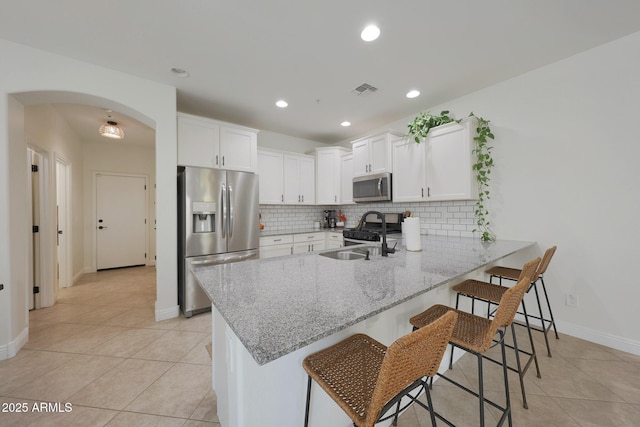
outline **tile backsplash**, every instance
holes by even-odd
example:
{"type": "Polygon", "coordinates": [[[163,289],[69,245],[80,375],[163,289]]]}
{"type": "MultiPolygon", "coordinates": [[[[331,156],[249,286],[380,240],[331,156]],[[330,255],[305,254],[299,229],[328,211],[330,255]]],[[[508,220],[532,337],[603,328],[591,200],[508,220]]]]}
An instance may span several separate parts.
{"type": "Polygon", "coordinates": [[[412,216],[420,216],[421,229],[426,229],[428,234],[468,237],[474,237],[473,229],[475,228],[475,201],[469,201],[423,202],[415,203],[366,203],[335,206],[266,205],[259,205],[263,223],[266,231],[281,231],[285,232],[297,228],[312,228],[314,221],[322,221],[324,209],[330,209],[341,210],[347,218],[346,227],[354,227],[356,223],[363,213],[369,210],[375,210],[385,213],[400,213],[411,210],[412,216]]]}

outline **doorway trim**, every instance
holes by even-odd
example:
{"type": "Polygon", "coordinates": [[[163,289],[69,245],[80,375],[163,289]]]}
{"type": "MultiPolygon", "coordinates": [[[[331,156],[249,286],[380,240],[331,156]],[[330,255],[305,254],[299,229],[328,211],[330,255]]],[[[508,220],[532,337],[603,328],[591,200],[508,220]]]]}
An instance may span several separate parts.
{"type": "MultiPolygon", "coordinates": [[[[71,189],[72,175],[72,168],[70,163],[62,156],[58,153],[54,153],[56,166],[55,171],[56,197],[55,201],[57,226],[59,225],[64,234],[63,247],[56,251],[57,269],[55,276],[55,283],[57,284],[56,293],[60,288],[72,286],[76,279],[73,275],[72,264],[72,253],[73,231],[71,225],[70,214],[72,211],[72,193],[71,189]],[[64,193],[62,211],[62,217],[60,217],[60,202],[58,196],[62,190],[64,193]],[[64,167],[64,180],[61,184],[61,178],[59,175],[59,167],[64,167]],[[58,256],[61,251],[63,256],[58,256]],[[62,276],[59,270],[63,270],[62,276]]],[[[56,233],[60,232],[57,228],[56,233]]]]}
{"type": "Polygon", "coordinates": [[[145,174],[119,173],[115,172],[93,171],[92,176],[92,209],[91,222],[92,231],[91,235],[93,240],[92,244],[93,252],[91,272],[97,272],[98,260],[97,262],[98,252],[97,247],[98,243],[97,238],[97,227],[96,225],[98,221],[97,214],[97,179],[98,175],[103,175],[129,177],[144,178],[146,190],[145,193],[145,217],[146,221],[145,228],[145,252],[147,255],[145,259],[145,265],[150,266],[149,245],[149,237],[150,233],[149,229],[150,225],[149,216],[149,176],[145,174]]]}

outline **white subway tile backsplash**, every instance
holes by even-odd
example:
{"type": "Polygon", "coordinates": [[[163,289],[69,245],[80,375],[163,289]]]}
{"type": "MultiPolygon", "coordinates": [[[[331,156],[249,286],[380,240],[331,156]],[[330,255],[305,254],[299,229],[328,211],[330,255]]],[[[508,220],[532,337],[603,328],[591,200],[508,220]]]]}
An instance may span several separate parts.
{"type": "Polygon", "coordinates": [[[285,232],[293,228],[312,228],[315,221],[322,221],[325,209],[341,210],[347,218],[346,227],[354,227],[363,213],[369,210],[376,210],[387,213],[401,213],[408,210],[420,218],[421,229],[426,229],[429,234],[468,237],[479,237],[478,233],[471,232],[475,227],[475,201],[452,201],[450,202],[392,203],[356,204],[337,206],[259,205],[262,216],[262,221],[267,231],[281,231],[285,232]]]}

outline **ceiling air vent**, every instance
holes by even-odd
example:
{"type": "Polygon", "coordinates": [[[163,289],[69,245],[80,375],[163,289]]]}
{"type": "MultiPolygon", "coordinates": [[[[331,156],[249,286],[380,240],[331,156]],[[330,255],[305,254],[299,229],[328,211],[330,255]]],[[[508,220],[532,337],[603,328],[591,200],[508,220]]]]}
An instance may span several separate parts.
{"type": "Polygon", "coordinates": [[[352,90],[352,94],[353,93],[358,96],[367,96],[377,91],[378,89],[370,84],[364,83],[352,90]]]}

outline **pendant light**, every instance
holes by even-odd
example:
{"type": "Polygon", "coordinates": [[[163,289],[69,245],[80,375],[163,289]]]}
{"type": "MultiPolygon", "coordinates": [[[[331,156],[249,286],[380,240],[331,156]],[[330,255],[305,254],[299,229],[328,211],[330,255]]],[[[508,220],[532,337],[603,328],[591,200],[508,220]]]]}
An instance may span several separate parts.
{"type": "MultiPolygon", "coordinates": [[[[99,134],[105,137],[116,139],[124,139],[124,133],[122,129],[118,126],[117,122],[112,120],[111,114],[108,114],[108,119],[106,123],[102,125],[99,129],[99,134]]],[[[109,109],[108,113],[112,112],[109,109]]]]}

